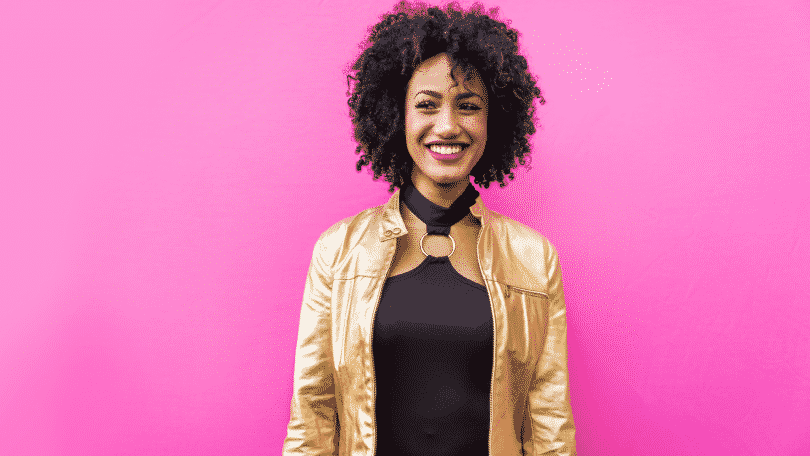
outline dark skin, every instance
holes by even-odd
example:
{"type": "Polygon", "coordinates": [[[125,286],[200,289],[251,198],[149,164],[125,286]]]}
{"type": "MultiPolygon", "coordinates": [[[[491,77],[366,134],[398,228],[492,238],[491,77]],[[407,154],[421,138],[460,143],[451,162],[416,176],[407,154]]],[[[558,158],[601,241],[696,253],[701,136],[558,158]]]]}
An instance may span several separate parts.
{"type": "MultiPolygon", "coordinates": [[[[446,54],[442,53],[423,62],[415,71],[406,89],[406,140],[409,153],[415,162],[410,179],[418,191],[434,204],[448,208],[463,192],[470,183],[470,171],[482,156],[486,142],[488,106],[485,87],[476,72],[468,81],[457,68],[455,81],[450,75],[452,64],[446,54]],[[437,141],[467,145],[461,158],[451,160],[438,160],[430,153],[430,144],[437,141]]],[[[477,241],[481,226],[477,218],[470,214],[452,226],[450,234],[456,243],[454,252],[451,239],[442,235],[430,235],[424,238],[424,249],[427,254],[437,257],[450,255],[450,263],[456,271],[469,280],[484,285],[477,257],[477,241]]],[[[424,261],[425,255],[420,247],[420,240],[426,232],[426,225],[405,206],[401,204],[399,208],[408,233],[397,239],[397,249],[389,276],[399,275],[415,268],[424,261]]]]}

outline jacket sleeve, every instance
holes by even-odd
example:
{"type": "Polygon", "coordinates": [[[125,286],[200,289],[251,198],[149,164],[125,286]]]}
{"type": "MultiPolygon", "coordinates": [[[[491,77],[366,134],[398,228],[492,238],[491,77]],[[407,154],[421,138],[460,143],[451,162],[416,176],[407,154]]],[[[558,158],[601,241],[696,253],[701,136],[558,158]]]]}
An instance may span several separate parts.
{"type": "Polygon", "coordinates": [[[331,342],[331,268],[325,250],[324,236],[322,234],[315,246],[305,283],[295,355],[293,389],[290,410],[290,418],[282,452],[283,456],[304,455],[337,455],[339,431],[337,412],[331,342]]]}
{"type": "Polygon", "coordinates": [[[529,422],[532,428],[532,442],[526,442],[526,454],[534,456],[576,456],[575,431],[570,401],[567,361],[567,337],[566,312],[564,300],[561,271],[557,252],[551,244],[546,241],[548,247],[546,257],[547,272],[549,277],[548,288],[548,320],[543,347],[529,390],[528,404],[530,417],[529,422]]]}

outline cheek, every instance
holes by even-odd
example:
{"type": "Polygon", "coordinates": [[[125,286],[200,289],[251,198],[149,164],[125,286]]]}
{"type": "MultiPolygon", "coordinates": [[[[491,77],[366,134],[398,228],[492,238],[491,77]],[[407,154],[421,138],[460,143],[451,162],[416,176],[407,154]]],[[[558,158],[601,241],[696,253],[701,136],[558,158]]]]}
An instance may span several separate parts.
{"type": "Polygon", "coordinates": [[[480,141],[485,141],[487,134],[487,121],[486,116],[482,118],[471,119],[470,123],[467,126],[468,131],[476,136],[476,139],[480,141]]]}
{"type": "Polygon", "coordinates": [[[423,122],[418,121],[420,120],[415,116],[411,116],[406,113],[405,124],[405,133],[407,141],[418,141],[423,129],[423,122]]]}

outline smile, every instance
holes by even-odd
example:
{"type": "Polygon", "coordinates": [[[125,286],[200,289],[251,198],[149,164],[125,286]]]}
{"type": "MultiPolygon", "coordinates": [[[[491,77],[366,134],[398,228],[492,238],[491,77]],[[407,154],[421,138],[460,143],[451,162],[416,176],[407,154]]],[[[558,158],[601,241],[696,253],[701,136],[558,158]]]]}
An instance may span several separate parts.
{"type": "Polygon", "coordinates": [[[446,145],[442,145],[434,144],[427,147],[433,152],[443,155],[451,155],[456,154],[462,151],[466,146],[458,144],[446,145]]]}
{"type": "Polygon", "coordinates": [[[447,164],[456,163],[459,159],[465,155],[465,152],[469,145],[465,144],[432,144],[426,146],[427,150],[434,159],[447,164]]]}

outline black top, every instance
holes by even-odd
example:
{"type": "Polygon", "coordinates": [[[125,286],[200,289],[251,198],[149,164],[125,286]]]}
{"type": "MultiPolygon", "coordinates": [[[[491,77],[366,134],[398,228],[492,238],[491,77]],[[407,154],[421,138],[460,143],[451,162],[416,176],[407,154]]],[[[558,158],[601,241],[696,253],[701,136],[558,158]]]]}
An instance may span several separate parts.
{"type": "Polygon", "coordinates": [[[490,406],[489,400],[493,355],[493,321],[486,288],[464,277],[453,268],[447,256],[439,257],[428,256],[418,267],[400,275],[389,277],[384,284],[381,300],[374,320],[372,349],[377,388],[376,395],[377,454],[383,456],[479,456],[487,456],[490,406]]]}

